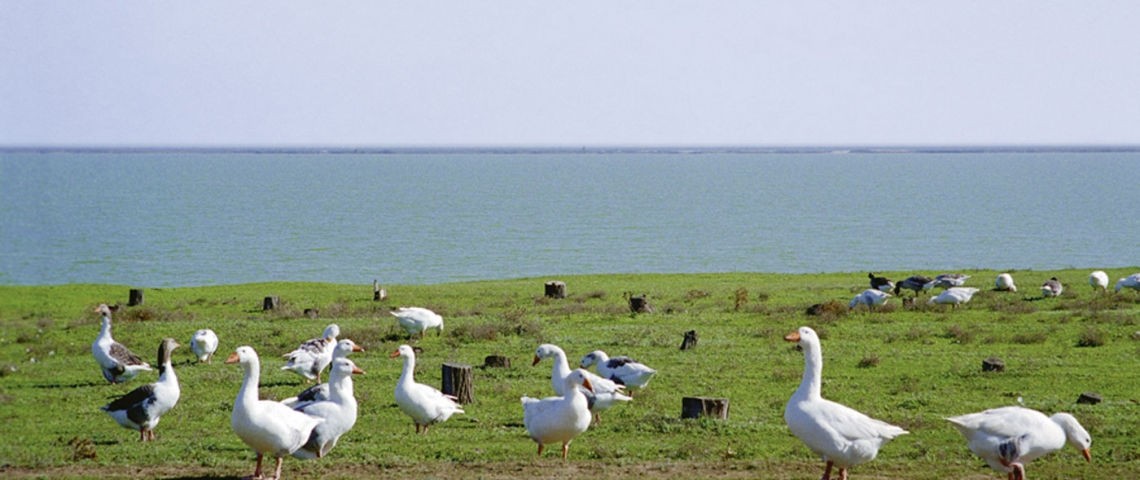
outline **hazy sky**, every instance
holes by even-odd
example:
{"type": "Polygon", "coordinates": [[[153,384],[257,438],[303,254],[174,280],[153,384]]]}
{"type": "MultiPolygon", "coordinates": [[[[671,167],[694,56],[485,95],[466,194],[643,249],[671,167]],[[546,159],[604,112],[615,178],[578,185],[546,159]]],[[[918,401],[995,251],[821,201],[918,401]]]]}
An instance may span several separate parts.
{"type": "Polygon", "coordinates": [[[190,2],[1,0],[0,5],[0,146],[29,145],[233,146],[254,145],[398,146],[581,145],[1140,144],[1140,2],[1132,1],[642,1],[194,1],[190,2]]]}

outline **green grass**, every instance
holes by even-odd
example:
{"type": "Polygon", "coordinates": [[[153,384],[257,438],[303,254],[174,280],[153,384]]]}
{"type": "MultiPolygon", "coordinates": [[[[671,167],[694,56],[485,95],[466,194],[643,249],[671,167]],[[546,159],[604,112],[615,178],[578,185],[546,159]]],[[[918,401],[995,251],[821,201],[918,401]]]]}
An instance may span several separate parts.
{"type": "MultiPolygon", "coordinates": [[[[822,315],[806,315],[809,305],[848,300],[866,286],[866,272],[804,275],[770,274],[609,275],[558,277],[567,283],[568,299],[543,298],[543,278],[420,286],[389,285],[387,302],[372,302],[371,285],[281,283],[145,290],[145,305],[120,309],[115,316],[114,337],[153,363],[158,342],[169,335],[185,345],[174,353],[183,397],[157,428],[158,442],[142,444],[97,408],[115,397],[156,378],[151,372],[125,385],[106,385],[89,351],[100,321],[92,310],[98,303],[127,303],[128,285],[0,286],[0,474],[7,476],[128,477],[143,476],[223,478],[250,474],[254,457],[229,428],[229,414],[241,379],[240,368],[221,362],[237,345],[251,345],[262,355],[262,397],[281,399],[306,387],[299,376],[278,370],[281,355],[333,322],[368,351],[352,357],[367,375],[355,377],[360,419],[327,458],[315,462],[286,459],[285,477],[403,476],[453,478],[461,473],[486,478],[592,476],[596,478],[659,477],[818,478],[822,465],[783,425],[783,405],[800,381],[804,358],[781,337],[801,325],[813,326],[824,340],[824,396],[912,431],[887,445],[876,461],[852,469],[853,478],[1000,478],[967,450],[961,437],[942,417],[1017,403],[1048,412],[1070,411],[1094,436],[1092,466],[1069,448],[1028,465],[1032,478],[1111,478],[1140,471],[1138,360],[1140,356],[1140,294],[1095,294],[1087,285],[1087,270],[1013,272],[1022,293],[991,292],[995,271],[972,271],[968,285],[982,288],[971,303],[959,308],[905,305],[896,298],[875,311],[826,308],[822,315]],[[522,426],[519,396],[550,396],[550,362],[529,366],[536,345],[549,342],[563,347],[573,363],[593,349],[632,355],[661,372],[631,403],[607,411],[601,424],[576,439],[565,464],[551,452],[539,460],[522,426]],[[475,369],[475,401],[460,415],[420,438],[391,397],[401,364],[387,355],[406,339],[387,310],[404,304],[428,307],[445,316],[445,332],[419,341],[418,381],[438,386],[443,361],[481,365],[488,354],[510,356],[510,369],[475,369]],[[727,421],[679,419],[682,396],[728,397],[731,415],[727,421]],[[187,344],[193,330],[214,328],[223,343],[213,364],[194,364],[187,344]],[[1034,286],[1055,275],[1067,284],[1061,298],[1041,300],[1034,286]],[[656,313],[632,315],[627,307],[627,296],[646,294],[656,313]],[[981,361],[993,355],[1006,361],[1004,373],[982,372],[981,361]],[[686,330],[698,331],[699,347],[685,352],[678,349],[686,330]],[[1105,403],[1079,406],[1074,401],[1085,391],[1101,393],[1105,403]],[[282,299],[279,311],[261,312],[262,298],[273,294],[282,299]],[[302,315],[309,307],[320,311],[317,320],[302,315]]],[[[1110,270],[1115,279],[1139,269],[1110,270]]],[[[910,273],[881,272],[896,280],[910,273]]]]}

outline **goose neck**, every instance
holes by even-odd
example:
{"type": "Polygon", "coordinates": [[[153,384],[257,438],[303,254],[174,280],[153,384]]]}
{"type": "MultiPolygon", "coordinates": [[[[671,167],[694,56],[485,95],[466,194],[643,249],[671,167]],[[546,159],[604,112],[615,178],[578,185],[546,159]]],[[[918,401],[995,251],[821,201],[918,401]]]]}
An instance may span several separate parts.
{"type": "Polygon", "coordinates": [[[796,396],[809,398],[812,399],[821,398],[821,388],[822,368],[823,364],[821,350],[815,345],[809,345],[804,348],[805,366],[801,383],[795,394],[796,396]]]}

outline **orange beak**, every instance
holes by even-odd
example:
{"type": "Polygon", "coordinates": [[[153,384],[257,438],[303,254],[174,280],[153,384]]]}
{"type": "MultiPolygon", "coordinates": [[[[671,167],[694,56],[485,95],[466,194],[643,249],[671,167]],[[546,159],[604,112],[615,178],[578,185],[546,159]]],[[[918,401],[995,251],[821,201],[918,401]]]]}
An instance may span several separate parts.
{"type": "Polygon", "coordinates": [[[584,378],[583,379],[583,387],[584,387],[591,392],[595,392],[591,384],[588,379],[584,378]]]}
{"type": "Polygon", "coordinates": [[[1081,453],[1086,460],[1086,461],[1091,463],[1091,455],[1089,449],[1083,449],[1081,453]]]}
{"type": "Polygon", "coordinates": [[[361,369],[358,367],[354,367],[352,374],[365,374],[365,372],[361,369]]]}
{"type": "Polygon", "coordinates": [[[395,358],[400,356],[400,354],[399,350],[396,350],[389,355],[391,359],[392,358],[395,358]]]}
{"type": "Polygon", "coordinates": [[[784,337],[785,340],[791,342],[799,342],[800,340],[800,336],[798,331],[795,331],[790,333],[784,337]]]}
{"type": "Polygon", "coordinates": [[[229,364],[238,363],[240,359],[236,351],[232,353],[228,356],[228,357],[224,363],[229,364]]]}
{"type": "Polygon", "coordinates": [[[539,362],[540,364],[541,359],[540,357],[536,355],[533,360],[532,365],[533,366],[538,364],[539,362]]]}
{"type": "Polygon", "coordinates": [[[364,352],[365,350],[361,347],[358,345],[354,345],[354,346],[352,349],[353,352],[364,352]]]}

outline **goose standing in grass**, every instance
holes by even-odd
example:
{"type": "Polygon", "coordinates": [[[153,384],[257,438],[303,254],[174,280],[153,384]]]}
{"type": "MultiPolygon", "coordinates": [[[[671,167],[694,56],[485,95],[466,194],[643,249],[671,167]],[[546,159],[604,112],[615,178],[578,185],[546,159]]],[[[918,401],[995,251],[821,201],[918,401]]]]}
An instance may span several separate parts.
{"type": "MultiPolygon", "coordinates": [[[[610,408],[619,402],[627,402],[633,399],[622,392],[625,387],[612,380],[585,371],[586,377],[592,386],[592,390],[584,393],[587,399],[588,408],[593,414],[594,422],[600,422],[600,413],[610,408]]],[[[536,350],[532,366],[538,364],[543,358],[551,358],[553,365],[551,376],[551,383],[555,395],[562,396],[568,395],[565,389],[568,384],[567,379],[572,373],[565,352],[560,347],[550,344],[542,344],[536,350]]]]}
{"type": "Polygon", "coordinates": [[[403,367],[394,392],[395,400],[400,409],[414,421],[417,433],[426,434],[430,426],[436,423],[444,422],[457,413],[465,413],[457,402],[454,396],[446,395],[434,388],[414,381],[414,373],[416,358],[415,353],[410,345],[402,345],[391,354],[391,358],[403,357],[403,367]]]}
{"type": "Polygon", "coordinates": [[[895,437],[909,433],[904,429],[873,418],[841,404],[822,398],[821,391],[823,361],[821,343],[814,329],[804,326],[784,337],[786,341],[797,343],[802,349],[805,360],[805,367],[801,383],[786,405],[784,417],[789,429],[814,452],[822,457],[826,464],[822,480],[829,480],[832,467],[838,467],[840,480],[846,480],[848,468],[875,459],[880,448],[895,437]]]}
{"type": "Polygon", "coordinates": [[[260,371],[260,363],[257,353],[250,346],[241,346],[226,359],[225,364],[239,363],[243,371],[243,381],[235,400],[231,417],[231,426],[236,435],[257,453],[257,463],[252,479],[262,479],[262,462],[265,455],[273,456],[276,460],[274,479],[280,479],[283,458],[301,448],[309,439],[313,429],[325,420],[298,412],[278,402],[258,399],[258,390],[260,371]]]}
{"type": "Polygon", "coordinates": [[[598,374],[628,388],[644,388],[658,371],[628,356],[621,355],[610,358],[604,351],[596,350],[582,357],[579,367],[584,369],[597,364],[598,374]]]}
{"type": "Polygon", "coordinates": [[[541,456],[545,444],[560,442],[562,446],[562,459],[567,460],[569,445],[575,437],[587,430],[591,423],[591,416],[584,393],[577,387],[581,386],[586,391],[594,391],[586,370],[576,369],[565,378],[562,389],[566,395],[536,399],[524,396],[520,398],[524,411],[523,421],[529,437],[538,444],[538,455],[541,456]]]}
{"type": "Polygon", "coordinates": [[[943,274],[937,275],[934,279],[923,286],[926,291],[936,287],[947,289],[955,287],[961,287],[969,277],[971,276],[959,273],[954,273],[950,274],[943,274]]]}
{"type": "Polygon", "coordinates": [[[442,334],[443,326],[443,317],[428,309],[420,307],[401,307],[388,313],[396,317],[398,323],[411,337],[418,334],[422,340],[427,329],[437,329],[440,335],[442,334]]]}
{"type": "Polygon", "coordinates": [[[973,295],[979,291],[979,288],[967,287],[953,287],[947,289],[936,296],[929,299],[927,304],[948,304],[956,307],[962,304],[967,303],[971,300],[973,295]]]}
{"type": "Polygon", "coordinates": [[[200,362],[209,363],[217,349],[219,343],[218,338],[214,331],[207,329],[200,329],[194,333],[190,341],[190,346],[191,350],[200,362]]]}
{"type": "Polygon", "coordinates": [[[995,290],[1004,291],[1016,292],[1017,288],[1012,277],[1009,273],[1000,273],[995,280],[995,290]]]}
{"type": "Polygon", "coordinates": [[[94,310],[102,316],[101,331],[92,345],[92,352],[95,359],[100,366],[104,378],[111,383],[121,383],[129,380],[137,376],[139,372],[152,369],[149,365],[123,345],[114,340],[111,333],[111,308],[105,304],[101,304],[94,310]]]}
{"type": "Polygon", "coordinates": [[[158,351],[159,378],[157,382],[139,387],[100,408],[123,427],[139,431],[139,441],[155,440],[154,428],[158,425],[160,418],[177,404],[180,396],[180,389],[177,377],[172,366],[171,357],[172,351],[180,345],[172,338],[166,338],[160,344],[158,351]]]}
{"type": "Polygon", "coordinates": [[[1125,288],[1140,291],[1140,273],[1136,273],[1120,279],[1116,282],[1114,291],[1118,293],[1125,288]]]}
{"type": "Polygon", "coordinates": [[[860,305],[866,305],[870,310],[879,305],[885,304],[891,295],[883,291],[874,289],[868,289],[852,298],[852,299],[849,303],[849,308],[853,309],[860,305]]]}
{"type": "Polygon", "coordinates": [[[1041,287],[1042,295],[1044,297],[1055,297],[1060,296],[1063,291],[1063,286],[1056,276],[1043,283],[1041,287]]]}
{"type": "Polygon", "coordinates": [[[1102,293],[1106,293],[1109,281],[1109,278],[1106,272],[1098,270],[1091,273],[1090,272],[1089,281],[1090,286],[1095,290],[1100,289],[1102,293]]]}
{"type": "Polygon", "coordinates": [[[868,276],[870,280],[870,288],[884,292],[890,292],[896,288],[894,282],[885,277],[878,277],[873,273],[869,273],[868,276]]]}
{"type": "MultiPolygon", "coordinates": [[[[307,388],[296,396],[287,398],[280,402],[296,410],[301,409],[309,404],[317,402],[330,400],[330,387],[329,383],[320,383],[307,388]]],[[[345,358],[352,352],[362,352],[365,350],[349,339],[342,339],[337,342],[332,357],[334,365],[338,359],[345,358]]]]}
{"type": "Polygon", "coordinates": [[[995,470],[1008,473],[1008,480],[1025,480],[1025,463],[1063,448],[1066,443],[1080,450],[1086,461],[1091,461],[1089,450],[1091,446],[1091,436],[1071,414],[1059,413],[1049,417],[1038,411],[1017,406],[991,409],[981,412],[946,418],[967,440],[969,449],[995,470]]]}
{"type": "Polygon", "coordinates": [[[291,371],[308,379],[320,383],[320,372],[331,363],[333,351],[337,343],[337,337],[341,334],[337,324],[329,324],[320,338],[311,339],[303,343],[295,350],[282,356],[287,360],[286,365],[282,366],[281,370],[291,371]]]}
{"type": "Polygon", "coordinates": [[[293,452],[294,457],[304,459],[320,458],[328,454],[342,435],[348,432],[356,423],[358,406],[354,394],[352,375],[365,373],[350,360],[342,357],[334,360],[330,367],[329,380],[329,400],[306,404],[294,409],[311,416],[326,420],[313,429],[306,443],[299,449],[293,452]]]}
{"type": "Polygon", "coordinates": [[[918,275],[913,275],[895,284],[894,295],[898,296],[901,294],[901,290],[905,289],[912,290],[916,295],[925,290],[924,286],[934,280],[929,277],[918,275]]]}

